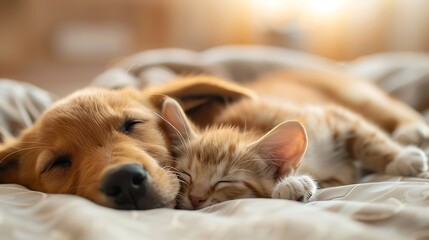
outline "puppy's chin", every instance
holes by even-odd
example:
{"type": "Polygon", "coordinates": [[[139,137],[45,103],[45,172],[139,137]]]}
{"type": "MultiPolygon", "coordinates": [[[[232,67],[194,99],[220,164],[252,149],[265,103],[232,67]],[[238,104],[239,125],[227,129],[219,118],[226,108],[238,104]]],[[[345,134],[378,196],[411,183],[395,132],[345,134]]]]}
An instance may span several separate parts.
{"type": "Polygon", "coordinates": [[[171,200],[165,204],[164,208],[175,208],[176,206],[176,200],[174,199],[172,200],[171,200]]]}
{"type": "Polygon", "coordinates": [[[136,200],[136,202],[132,204],[130,204],[120,205],[115,203],[111,200],[104,196],[104,194],[100,192],[96,198],[95,196],[89,197],[90,196],[84,197],[99,205],[109,208],[121,210],[146,210],[160,208],[175,208],[176,204],[176,202],[175,198],[169,199],[158,198],[156,197],[152,199],[142,199],[136,200]]]}
{"type": "Polygon", "coordinates": [[[196,210],[192,207],[191,203],[182,197],[179,196],[176,201],[177,202],[175,207],[176,209],[189,210],[196,210]]]}
{"type": "Polygon", "coordinates": [[[195,210],[192,206],[181,203],[178,203],[175,208],[177,209],[186,210],[195,210]]]}
{"type": "Polygon", "coordinates": [[[177,205],[175,200],[157,199],[152,200],[148,199],[140,199],[135,202],[135,203],[131,204],[121,205],[116,204],[111,201],[110,200],[108,204],[100,204],[107,207],[116,209],[121,210],[147,210],[161,208],[173,208],[177,205]]]}

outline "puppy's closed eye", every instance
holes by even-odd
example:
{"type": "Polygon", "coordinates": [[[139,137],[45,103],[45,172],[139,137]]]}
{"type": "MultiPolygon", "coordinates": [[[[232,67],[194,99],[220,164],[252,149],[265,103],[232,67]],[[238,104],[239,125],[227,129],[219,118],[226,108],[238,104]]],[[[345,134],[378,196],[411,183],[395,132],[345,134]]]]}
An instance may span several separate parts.
{"type": "Polygon", "coordinates": [[[145,122],[141,120],[130,119],[126,119],[123,124],[121,130],[123,133],[127,134],[131,134],[133,131],[136,125],[145,122]]]}
{"type": "Polygon", "coordinates": [[[42,173],[44,173],[52,169],[58,168],[59,169],[65,169],[70,168],[72,164],[71,157],[69,154],[65,154],[56,157],[50,161],[46,164],[42,171],[42,173]]]}

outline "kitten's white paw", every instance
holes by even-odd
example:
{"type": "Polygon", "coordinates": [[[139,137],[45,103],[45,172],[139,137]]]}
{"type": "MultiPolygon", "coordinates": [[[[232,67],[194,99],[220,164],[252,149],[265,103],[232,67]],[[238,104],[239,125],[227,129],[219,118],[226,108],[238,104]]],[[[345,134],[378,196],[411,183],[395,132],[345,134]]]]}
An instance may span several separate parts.
{"type": "Polygon", "coordinates": [[[394,131],[392,135],[392,138],[396,141],[404,145],[412,145],[417,146],[424,147],[428,146],[429,142],[429,126],[426,124],[422,123],[418,123],[416,124],[412,124],[401,126],[394,131]]]}
{"type": "Polygon", "coordinates": [[[393,175],[406,176],[417,176],[422,173],[428,170],[428,161],[427,157],[423,151],[423,150],[413,146],[409,146],[404,148],[400,154],[390,163],[386,167],[386,173],[393,175]]]}
{"type": "Polygon", "coordinates": [[[273,190],[271,197],[277,199],[285,199],[306,202],[313,196],[317,189],[317,184],[312,178],[308,176],[303,175],[301,176],[294,176],[286,177],[276,184],[273,190]]]}

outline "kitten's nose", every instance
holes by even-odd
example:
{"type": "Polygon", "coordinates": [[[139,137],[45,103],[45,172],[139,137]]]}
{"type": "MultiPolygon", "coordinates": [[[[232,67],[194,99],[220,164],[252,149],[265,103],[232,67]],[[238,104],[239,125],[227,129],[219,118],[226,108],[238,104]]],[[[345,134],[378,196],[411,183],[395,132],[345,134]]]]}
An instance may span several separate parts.
{"type": "Polygon", "coordinates": [[[193,208],[195,209],[201,204],[207,200],[205,199],[204,198],[191,195],[189,195],[189,198],[191,202],[193,208]]]}

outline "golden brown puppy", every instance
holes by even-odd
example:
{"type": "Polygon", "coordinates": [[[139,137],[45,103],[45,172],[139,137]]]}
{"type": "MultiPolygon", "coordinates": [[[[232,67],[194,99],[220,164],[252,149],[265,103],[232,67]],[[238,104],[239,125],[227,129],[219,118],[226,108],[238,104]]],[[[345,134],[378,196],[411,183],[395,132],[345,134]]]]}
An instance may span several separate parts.
{"type": "Polygon", "coordinates": [[[34,126],[24,131],[19,139],[10,141],[1,149],[0,158],[1,162],[0,183],[18,183],[31,189],[51,193],[64,193],[80,195],[102,205],[122,209],[145,209],[159,207],[172,207],[178,190],[178,182],[174,174],[163,168],[171,159],[168,151],[165,146],[164,138],[158,127],[158,120],[138,91],[130,89],[112,90],[87,89],[75,93],[57,103],[44,113],[34,126]]]}
{"type": "MultiPolygon", "coordinates": [[[[105,206],[121,209],[147,209],[161,207],[173,207],[179,188],[179,182],[174,173],[167,169],[171,164],[172,159],[160,127],[160,119],[151,103],[160,96],[163,96],[163,92],[150,90],[150,94],[156,94],[153,98],[147,93],[128,88],[118,90],[86,89],[77,92],[56,103],[41,116],[31,128],[25,130],[18,139],[10,139],[0,146],[0,183],[17,183],[34,190],[50,193],[61,193],[79,195],[105,206]]],[[[232,98],[243,97],[246,90],[232,84],[220,82],[210,78],[201,78],[207,88],[209,96],[219,95],[232,98]]],[[[194,85],[194,81],[190,79],[186,85],[194,85]]]]}

